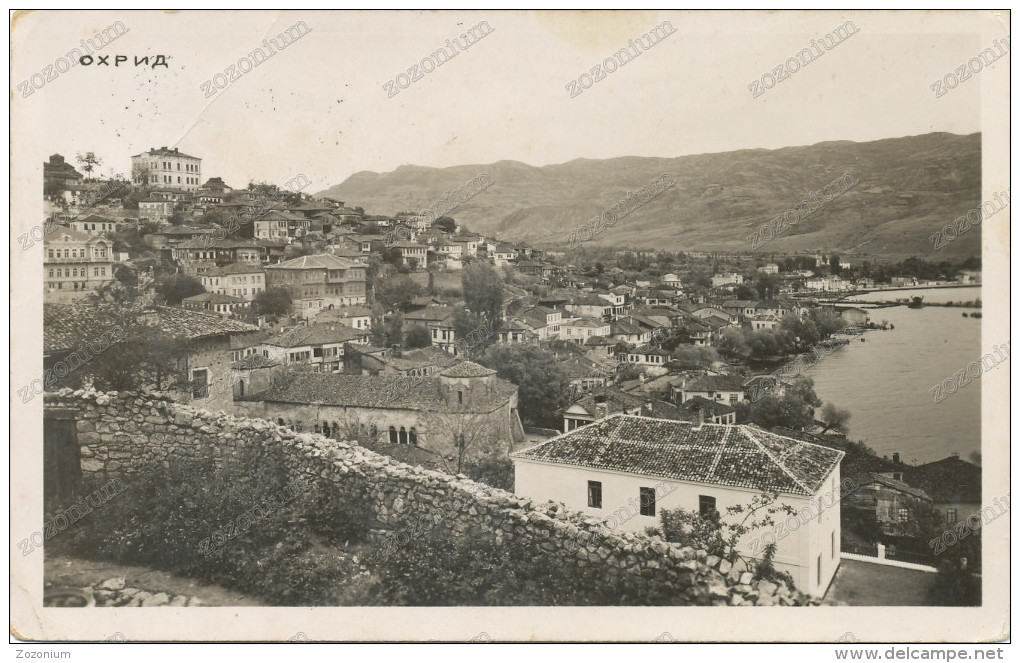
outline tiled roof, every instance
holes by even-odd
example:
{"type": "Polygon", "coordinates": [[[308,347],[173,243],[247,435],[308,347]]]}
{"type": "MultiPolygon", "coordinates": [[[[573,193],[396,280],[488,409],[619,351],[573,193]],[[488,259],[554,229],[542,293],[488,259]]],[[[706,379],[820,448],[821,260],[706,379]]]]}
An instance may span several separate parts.
{"type": "Polygon", "coordinates": [[[684,410],[690,413],[696,413],[699,409],[713,416],[720,416],[734,413],[735,409],[731,406],[725,403],[709,399],[699,396],[695,396],[684,402],[682,406],[684,410]]]}
{"type": "Polygon", "coordinates": [[[231,303],[238,304],[245,303],[242,298],[216,293],[207,292],[186,298],[182,301],[189,302],[207,302],[215,304],[231,303]]]}
{"type": "Polygon", "coordinates": [[[439,374],[445,377],[456,378],[464,378],[485,377],[495,375],[496,371],[485,367],[469,360],[465,360],[456,363],[442,370],[439,374]]]}
{"type": "MultiPolygon", "coordinates": [[[[283,376],[267,390],[252,396],[246,400],[355,407],[446,411],[450,409],[440,395],[440,378],[431,377],[415,379],[415,388],[407,390],[394,389],[394,377],[301,372],[283,376]]],[[[489,401],[478,405],[477,411],[489,410],[509,399],[516,390],[516,386],[504,380],[496,379],[489,401]]],[[[456,412],[466,411],[466,405],[455,405],[456,412]]]]}
{"type": "Polygon", "coordinates": [[[859,486],[866,485],[872,483],[877,483],[897,491],[928,502],[932,499],[924,490],[910,486],[909,484],[882,475],[874,472],[868,472],[854,477],[854,482],[859,486]]]}
{"type": "Polygon", "coordinates": [[[269,269],[348,269],[354,267],[364,267],[365,265],[359,262],[329,254],[319,254],[315,255],[303,256],[269,266],[269,269]]]}
{"type": "Polygon", "coordinates": [[[170,335],[183,336],[191,340],[207,337],[257,331],[257,327],[253,325],[211,313],[207,313],[180,308],[156,306],[160,328],[170,335]]]}
{"type": "Polygon", "coordinates": [[[209,276],[224,276],[236,274],[242,274],[263,273],[264,269],[261,265],[251,265],[243,263],[232,263],[219,267],[210,268],[204,275],[209,276]]]}
{"type": "Polygon", "coordinates": [[[809,496],[817,493],[843,456],[842,452],[776,435],[753,426],[703,424],[700,428],[691,423],[620,414],[609,417],[510,455],[515,458],[688,481],[809,496]]]}
{"type": "Polygon", "coordinates": [[[951,457],[914,467],[908,467],[904,472],[904,477],[913,485],[921,487],[937,502],[980,503],[982,498],[981,467],[952,455],[951,457]]]}
{"type": "Polygon", "coordinates": [[[177,245],[178,248],[187,249],[191,248],[200,249],[232,249],[241,248],[260,249],[259,245],[252,240],[248,240],[227,238],[210,241],[206,238],[195,238],[184,241],[177,245]]]}
{"type": "Polygon", "coordinates": [[[405,324],[409,321],[418,322],[426,322],[440,323],[453,317],[456,312],[452,307],[428,306],[421,310],[405,313],[403,317],[405,324]]]}
{"type": "Polygon", "coordinates": [[[598,410],[598,405],[603,404],[607,405],[606,414],[616,414],[642,406],[647,400],[642,397],[628,393],[615,386],[604,386],[580,398],[576,403],[592,414],[596,414],[598,410]]]}
{"type": "Polygon", "coordinates": [[[743,391],[743,377],[734,375],[716,375],[712,376],[706,375],[688,382],[683,389],[688,392],[706,392],[729,391],[743,391]]]}
{"type": "Polygon", "coordinates": [[[112,305],[98,305],[100,306],[44,303],[43,338],[44,354],[64,352],[78,347],[87,340],[93,340],[105,333],[112,330],[120,308],[112,305]]]}
{"type": "Polygon", "coordinates": [[[640,335],[646,333],[646,329],[625,320],[618,320],[611,323],[611,335],[631,335],[636,334],[640,335]]]}
{"type": "Polygon", "coordinates": [[[284,347],[298,347],[347,342],[358,338],[367,332],[363,331],[359,333],[352,328],[338,322],[331,323],[317,323],[277,333],[265,341],[266,344],[284,347]]]}
{"type": "MultiPolygon", "coordinates": [[[[199,158],[178,151],[178,148],[169,149],[165,147],[160,148],[151,148],[146,151],[150,156],[166,156],[199,159],[199,158]]],[[[131,158],[141,157],[145,152],[134,156],[131,158]]]]}

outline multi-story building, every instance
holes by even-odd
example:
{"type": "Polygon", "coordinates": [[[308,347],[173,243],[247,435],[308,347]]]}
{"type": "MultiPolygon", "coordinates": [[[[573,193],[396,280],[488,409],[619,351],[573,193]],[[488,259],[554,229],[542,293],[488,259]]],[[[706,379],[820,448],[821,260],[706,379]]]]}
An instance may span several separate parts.
{"type": "Polygon", "coordinates": [[[277,240],[285,240],[302,237],[310,231],[310,220],[302,215],[282,210],[271,210],[258,216],[253,223],[254,236],[258,239],[277,240]]]}
{"type": "Polygon", "coordinates": [[[403,265],[407,266],[414,265],[415,269],[426,269],[428,264],[427,257],[427,246],[411,242],[396,242],[391,246],[400,252],[403,265]]]}
{"type": "Polygon", "coordinates": [[[152,221],[158,223],[167,223],[173,215],[174,207],[174,202],[166,200],[149,199],[138,202],[139,217],[145,220],[152,221]]]}
{"type": "Polygon", "coordinates": [[[44,240],[44,302],[66,302],[89,294],[101,286],[114,280],[113,269],[114,265],[113,242],[100,235],[90,235],[73,229],[59,227],[49,231],[44,240]]]}
{"type": "Polygon", "coordinates": [[[200,276],[201,281],[207,293],[214,293],[238,298],[247,302],[254,300],[255,296],[266,289],[265,274],[261,266],[248,264],[236,263],[217,267],[213,267],[200,276]]]}
{"type": "Polygon", "coordinates": [[[266,267],[266,288],[284,287],[290,291],[292,298],[292,312],[304,318],[313,318],[321,311],[339,307],[366,303],[366,264],[329,254],[319,254],[296,258],[266,267]]]}
{"type": "Polygon", "coordinates": [[[169,149],[165,146],[158,149],[153,148],[138,155],[132,156],[132,178],[135,183],[152,187],[166,188],[195,191],[201,187],[201,158],[181,153],[178,148],[169,149]]]}

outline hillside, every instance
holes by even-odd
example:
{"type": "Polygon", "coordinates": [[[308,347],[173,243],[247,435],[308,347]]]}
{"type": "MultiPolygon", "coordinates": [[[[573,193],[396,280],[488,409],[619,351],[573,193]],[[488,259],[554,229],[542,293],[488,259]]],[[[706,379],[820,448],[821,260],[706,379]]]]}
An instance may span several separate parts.
{"type": "MultiPolygon", "coordinates": [[[[537,168],[513,161],[439,168],[404,165],[389,173],[361,172],[317,195],[339,198],[374,213],[392,214],[424,208],[483,172],[496,183],[449,214],[475,231],[497,233],[502,239],[531,241],[539,245],[566,244],[566,233],[663,173],[671,174],[678,183],[599,235],[594,243],[649,248],[692,250],[749,251],[748,235],[807,196],[849,172],[860,184],[819,209],[809,218],[758,250],[763,252],[820,251],[881,255],[936,255],[929,235],[980,203],[981,135],[932,134],[860,143],[843,141],[774,150],[760,149],[669,158],[623,157],[605,160],[581,159],[537,168]]],[[[980,230],[977,226],[937,252],[948,257],[980,255],[980,230]]]]}

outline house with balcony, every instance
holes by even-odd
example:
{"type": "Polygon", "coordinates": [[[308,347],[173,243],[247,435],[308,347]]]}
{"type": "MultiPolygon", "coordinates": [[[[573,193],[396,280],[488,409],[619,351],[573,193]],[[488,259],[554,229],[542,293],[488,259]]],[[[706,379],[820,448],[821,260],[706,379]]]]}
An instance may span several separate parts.
{"type": "Polygon", "coordinates": [[[345,348],[350,344],[366,345],[368,341],[368,332],[355,330],[342,324],[333,322],[327,323],[314,322],[306,326],[280,331],[262,342],[258,351],[266,358],[279,361],[285,366],[292,365],[310,365],[315,372],[337,373],[341,371],[345,360],[345,348]]]}

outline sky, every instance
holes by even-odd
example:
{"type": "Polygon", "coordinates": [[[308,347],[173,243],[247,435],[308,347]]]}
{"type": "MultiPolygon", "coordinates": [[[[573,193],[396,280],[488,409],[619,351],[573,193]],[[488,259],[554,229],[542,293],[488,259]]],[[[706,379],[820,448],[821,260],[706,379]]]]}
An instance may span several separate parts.
{"type": "Polygon", "coordinates": [[[791,12],[509,12],[490,10],[466,12],[41,12],[24,17],[14,28],[13,103],[23,115],[47,127],[37,162],[56,152],[69,157],[89,149],[103,159],[102,172],[129,173],[131,155],[165,145],[202,158],[202,179],[218,175],[238,188],[253,180],[282,183],[302,173],[312,181],[309,193],[327,188],[360,171],[387,172],[405,164],[440,167],[514,160],[537,166],[574,160],[635,156],[669,157],[752,148],[776,148],[835,140],[865,141],[939,131],[966,134],[981,131],[981,73],[937,98],[930,85],[1009,32],[1007,19],[992,13],[791,12]],[[23,98],[16,86],[117,20],[128,30],[96,55],[128,55],[121,67],[76,65],[23,98]],[[755,98],[748,86],[849,19],[858,32],[755,98]],[[665,20],[675,32],[572,98],[567,85],[665,20]],[[493,30],[464,51],[389,97],[388,83],[446,43],[484,20],[493,30]],[[211,81],[268,39],[303,21],[309,32],[209,96],[211,81]],[[133,56],[166,54],[169,67],[133,67],[133,56]]]}

